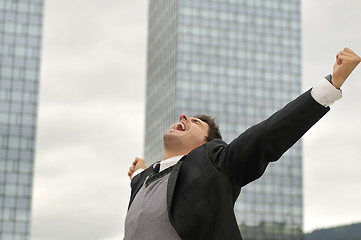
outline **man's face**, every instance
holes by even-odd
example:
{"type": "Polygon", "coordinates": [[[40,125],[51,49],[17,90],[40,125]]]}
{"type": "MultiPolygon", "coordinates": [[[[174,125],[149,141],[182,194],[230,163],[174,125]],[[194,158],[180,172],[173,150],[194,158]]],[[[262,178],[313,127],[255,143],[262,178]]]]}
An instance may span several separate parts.
{"type": "Polygon", "coordinates": [[[164,136],[164,141],[170,141],[170,143],[179,145],[179,146],[193,149],[205,143],[209,128],[208,124],[197,118],[193,117],[188,117],[186,114],[182,113],[179,118],[179,122],[175,123],[164,136]]]}

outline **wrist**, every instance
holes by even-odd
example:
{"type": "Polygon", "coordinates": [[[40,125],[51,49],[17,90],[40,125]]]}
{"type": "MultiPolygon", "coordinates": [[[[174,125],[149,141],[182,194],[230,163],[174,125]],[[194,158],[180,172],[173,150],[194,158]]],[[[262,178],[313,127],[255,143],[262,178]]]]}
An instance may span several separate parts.
{"type": "Polygon", "coordinates": [[[339,81],[335,81],[335,80],[331,74],[330,74],[326,76],[325,75],[325,79],[327,79],[335,88],[340,89],[341,85],[337,84],[339,81]]]}

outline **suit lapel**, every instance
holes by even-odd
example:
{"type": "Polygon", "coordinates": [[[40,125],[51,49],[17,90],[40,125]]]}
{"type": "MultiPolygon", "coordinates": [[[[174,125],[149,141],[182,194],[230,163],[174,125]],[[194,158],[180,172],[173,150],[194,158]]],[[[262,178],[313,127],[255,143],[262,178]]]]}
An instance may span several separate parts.
{"type": "Polygon", "coordinates": [[[150,175],[153,171],[153,164],[152,166],[148,168],[139,174],[134,177],[131,182],[131,194],[130,201],[128,207],[129,210],[131,204],[135,197],[138,192],[143,185],[143,184],[149,174],[150,175]]]}
{"type": "Polygon", "coordinates": [[[183,160],[187,157],[185,156],[187,155],[183,156],[173,168],[171,172],[168,180],[167,189],[167,206],[168,214],[169,218],[173,225],[173,220],[171,216],[171,208],[174,192],[178,176],[180,168],[183,163],[183,160]]]}
{"type": "MultiPolygon", "coordinates": [[[[173,196],[179,172],[180,169],[184,159],[185,159],[186,155],[184,155],[173,168],[171,172],[168,180],[167,189],[167,207],[169,216],[170,218],[170,211],[173,198],[173,196]]],[[[147,177],[151,174],[153,170],[151,166],[149,168],[134,177],[131,182],[131,190],[132,188],[130,200],[128,207],[129,210],[129,208],[136,195],[142,186],[147,177]]]]}

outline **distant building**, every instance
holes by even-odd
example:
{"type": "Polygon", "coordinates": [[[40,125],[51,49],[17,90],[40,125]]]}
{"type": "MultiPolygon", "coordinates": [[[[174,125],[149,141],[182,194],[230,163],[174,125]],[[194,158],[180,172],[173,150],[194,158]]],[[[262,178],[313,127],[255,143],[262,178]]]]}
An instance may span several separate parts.
{"type": "Polygon", "coordinates": [[[33,176],[37,107],[41,40],[43,9],[43,0],[0,0],[0,240],[25,240],[29,239],[31,216],[32,182],[33,176]]]}
{"type": "Polygon", "coordinates": [[[360,240],[361,238],[361,223],[355,223],[353,224],[340,226],[322,229],[318,229],[313,231],[310,233],[305,234],[305,240],[326,240],[324,239],[331,240],[360,240]]]}
{"type": "MultiPolygon", "coordinates": [[[[175,1],[161,0],[149,0],[149,10],[148,47],[146,97],[145,158],[148,164],[162,159],[163,153],[162,136],[179,117],[182,112],[192,115],[203,113],[217,117],[225,141],[229,142],[250,126],[266,118],[300,93],[301,87],[301,14],[300,0],[227,0],[199,1],[189,0],[175,1]]],[[[302,145],[299,141],[277,164],[270,164],[266,174],[259,180],[242,189],[242,193],[235,206],[235,212],[244,238],[248,240],[281,239],[288,240],[303,239],[302,150],[302,145]]]]}

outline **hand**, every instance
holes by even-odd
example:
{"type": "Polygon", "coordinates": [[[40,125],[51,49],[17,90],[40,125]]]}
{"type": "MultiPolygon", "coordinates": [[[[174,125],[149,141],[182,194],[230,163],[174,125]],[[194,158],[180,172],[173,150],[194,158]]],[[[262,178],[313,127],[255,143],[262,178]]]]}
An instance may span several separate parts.
{"type": "Polygon", "coordinates": [[[137,157],[136,158],[132,164],[129,168],[128,175],[130,178],[131,180],[132,178],[132,176],[135,171],[139,169],[145,169],[148,167],[145,164],[144,159],[137,157]]]}
{"type": "Polygon", "coordinates": [[[349,48],[344,48],[344,50],[340,52],[336,55],[336,62],[334,65],[333,70],[332,83],[336,88],[340,88],[347,78],[356,67],[361,61],[361,58],[349,48]]]}

